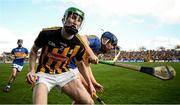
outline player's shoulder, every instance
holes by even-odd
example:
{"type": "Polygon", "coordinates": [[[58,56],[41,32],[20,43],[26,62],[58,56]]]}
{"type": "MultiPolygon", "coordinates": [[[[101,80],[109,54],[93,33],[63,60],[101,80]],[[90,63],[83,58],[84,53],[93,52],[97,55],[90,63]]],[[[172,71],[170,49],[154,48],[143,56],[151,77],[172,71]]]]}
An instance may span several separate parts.
{"type": "Polygon", "coordinates": [[[80,34],[76,34],[74,40],[78,45],[84,45],[84,43],[82,39],[82,36],[80,34]]]}
{"type": "Polygon", "coordinates": [[[83,42],[81,36],[82,35],[76,34],[75,36],[77,39],[78,40],[82,43],[83,42]]]}
{"type": "Polygon", "coordinates": [[[49,31],[58,30],[62,28],[63,27],[55,26],[53,27],[51,27],[43,28],[42,31],[49,31]]]}
{"type": "Polygon", "coordinates": [[[100,40],[98,36],[94,35],[88,35],[87,37],[89,41],[98,41],[99,43],[100,40]]]}
{"type": "Polygon", "coordinates": [[[19,49],[17,46],[15,49],[14,47],[11,51],[11,53],[14,53],[20,50],[19,49]]]}
{"type": "Polygon", "coordinates": [[[16,47],[11,50],[16,50],[20,48],[18,47],[16,47]]]}
{"type": "Polygon", "coordinates": [[[99,38],[95,35],[89,35],[86,37],[91,38],[99,38]]]}
{"type": "Polygon", "coordinates": [[[25,47],[22,47],[22,49],[27,50],[29,50],[25,47]]]}
{"type": "Polygon", "coordinates": [[[17,48],[18,47],[14,48],[10,51],[15,51],[17,48]]]}
{"type": "Polygon", "coordinates": [[[59,31],[61,31],[59,30],[63,27],[58,27],[54,26],[56,27],[51,27],[43,28],[40,33],[39,35],[40,37],[48,40],[49,37],[53,37],[51,36],[54,35],[59,31]]]}

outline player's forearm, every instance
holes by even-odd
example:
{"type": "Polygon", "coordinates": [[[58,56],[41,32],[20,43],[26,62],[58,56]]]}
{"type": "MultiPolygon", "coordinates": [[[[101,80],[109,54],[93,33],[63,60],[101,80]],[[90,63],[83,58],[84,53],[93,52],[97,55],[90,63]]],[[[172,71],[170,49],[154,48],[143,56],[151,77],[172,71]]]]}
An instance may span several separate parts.
{"type": "Polygon", "coordinates": [[[10,57],[13,61],[15,59],[15,55],[11,54],[10,57]]]}
{"type": "Polygon", "coordinates": [[[90,74],[90,78],[93,84],[96,84],[97,83],[96,78],[95,80],[93,73],[92,75],[92,71],[90,74]]]}
{"type": "Polygon", "coordinates": [[[85,65],[83,61],[79,61],[81,62],[77,62],[77,66],[80,72],[86,81],[88,85],[92,84],[88,71],[85,67],[85,65]]]}
{"type": "Polygon", "coordinates": [[[36,63],[37,55],[36,53],[31,51],[30,53],[29,60],[29,71],[35,72],[35,67],[36,63]]]}
{"type": "Polygon", "coordinates": [[[33,46],[30,52],[29,57],[29,72],[35,72],[35,68],[37,56],[38,49],[34,46],[33,46]]]}
{"type": "Polygon", "coordinates": [[[96,81],[91,69],[90,64],[86,61],[85,60],[85,64],[87,68],[88,72],[88,73],[93,84],[97,82],[96,81]]]}

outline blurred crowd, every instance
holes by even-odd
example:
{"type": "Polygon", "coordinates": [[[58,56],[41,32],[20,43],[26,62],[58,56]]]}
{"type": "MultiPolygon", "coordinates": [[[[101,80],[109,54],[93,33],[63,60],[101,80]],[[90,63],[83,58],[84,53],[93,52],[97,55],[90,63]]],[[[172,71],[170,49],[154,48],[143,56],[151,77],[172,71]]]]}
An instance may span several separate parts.
{"type": "MultiPolygon", "coordinates": [[[[148,50],[146,51],[121,51],[119,58],[118,56],[118,61],[125,62],[180,62],[180,50],[163,50],[159,51],[155,50],[148,50]]],[[[103,60],[113,60],[116,54],[117,54],[117,50],[115,55],[115,51],[114,50],[112,51],[108,52],[110,53],[105,54],[100,58],[103,60]]],[[[3,55],[3,56],[0,57],[0,61],[1,63],[6,62],[10,62],[12,61],[9,56],[10,54],[9,52],[5,52],[3,55]]],[[[28,61],[28,57],[25,61],[27,62],[28,61]]]]}
{"type": "MultiPolygon", "coordinates": [[[[121,51],[119,58],[118,56],[118,61],[125,62],[180,62],[180,51],[174,50],[163,50],[159,51],[153,50],[149,50],[145,51],[121,51]]],[[[104,55],[103,59],[106,60],[111,60],[115,57],[115,53],[113,53],[113,51],[109,53],[104,55]]]]}

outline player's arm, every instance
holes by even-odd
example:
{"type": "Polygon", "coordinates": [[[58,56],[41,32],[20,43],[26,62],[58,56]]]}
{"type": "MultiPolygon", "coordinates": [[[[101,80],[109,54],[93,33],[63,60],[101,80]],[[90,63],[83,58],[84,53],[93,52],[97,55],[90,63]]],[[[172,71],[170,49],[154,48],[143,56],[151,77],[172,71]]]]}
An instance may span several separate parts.
{"type": "Polygon", "coordinates": [[[9,57],[13,60],[16,58],[14,54],[10,54],[9,57]]]}
{"type": "Polygon", "coordinates": [[[85,61],[84,62],[87,69],[91,80],[93,85],[97,91],[98,91],[102,92],[103,90],[103,86],[97,82],[92,72],[91,67],[90,68],[89,62],[85,61]]]}
{"type": "Polygon", "coordinates": [[[29,73],[27,75],[27,82],[31,84],[33,84],[34,83],[36,78],[35,75],[35,67],[37,58],[37,54],[39,49],[36,45],[32,45],[34,46],[32,47],[29,55],[29,73]]]}
{"type": "Polygon", "coordinates": [[[14,60],[16,57],[14,51],[14,49],[13,49],[10,54],[10,56],[9,54],[10,59],[14,60]]]}
{"type": "MultiPolygon", "coordinates": [[[[94,63],[98,63],[99,61],[98,57],[96,56],[90,47],[88,42],[89,42],[87,38],[87,36],[81,36],[82,41],[83,40],[86,51],[88,54],[91,62],[94,63]]],[[[85,65],[86,69],[87,67],[88,73],[93,84],[97,91],[103,91],[103,86],[101,85],[96,81],[91,69],[89,64],[89,60],[84,60],[85,65]]]]}
{"type": "Polygon", "coordinates": [[[76,61],[76,64],[80,72],[86,81],[88,85],[89,89],[89,91],[91,94],[92,97],[93,95],[93,93],[96,92],[90,78],[87,68],[86,69],[85,65],[83,61],[76,61]]]}
{"type": "Polygon", "coordinates": [[[24,54],[24,58],[28,58],[28,54],[29,56],[28,51],[26,48],[26,52],[24,54]]]}
{"type": "Polygon", "coordinates": [[[81,38],[84,44],[86,50],[89,56],[90,61],[93,63],[97,64],[99,61],[98,57],[96,56],[90,47],[88,42],[89,42],[87,38],[87,36],[83,35],[85,36],[81,36],[81,38]]]}
{"type": "Polygon", "coordinates": [[[30,55],[26,54],[25,53],[24,58],[28,58],[28,56],[30,55]]]}
{"type": "Polygon", "coordinates": [[[38,55],[38,50],[44,46],[48,40],[50,36],[50,35],[46,33],[49,31],[45,30],[46,31],[42,30],[39,34],[35,41],[34,40],[34,44],[31,49],[29,56],[29,72],[26,77],[27,77],[27,82],[31,84],[34,84],[35,80],[36,82],[35,68],[36,62],[38,55]]]}

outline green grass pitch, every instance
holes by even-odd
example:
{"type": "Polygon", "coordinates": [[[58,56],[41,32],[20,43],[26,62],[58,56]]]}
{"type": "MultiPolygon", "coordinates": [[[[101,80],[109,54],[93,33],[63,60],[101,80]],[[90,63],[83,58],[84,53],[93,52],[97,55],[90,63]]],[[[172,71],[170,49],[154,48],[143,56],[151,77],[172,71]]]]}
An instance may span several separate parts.
{"type": "MultiPolygon", "coordinates": [[[[130,63],[136,65],[151,66],[170,65],[174,67],[176,71],[176,77],[171,80],[161,80],[147,74],[142,73],[122,68],[118,67],[101,64],[95,65],[91,65],[93,70],[94,75],[97,81],[103,85],[104,87],[104,92],[102,93],[97,93],[102,100],[107,104],[179,104],[180,102],[180,63],[130,63]]],[[[7,82],[8,79],[11,71],[11,64],[0,64],[0,104],[31,104],[32,102],[32,93],[31,86],[26,83],[25,81],[25,77],[28,71],[28,66],[26,63],[23,70],[17,77],[15,82],[12,86],[11,90],[9,93],[5,93],[2,91],[7,82]]],[[[63,93],[61,95],[58,90],[54,87],[50,93],[49,92],[48,103],[51,104],[71,104],[71,99],[63,93]]],[[[96,100],[95,103],[99,103],[96,100]]]]}

